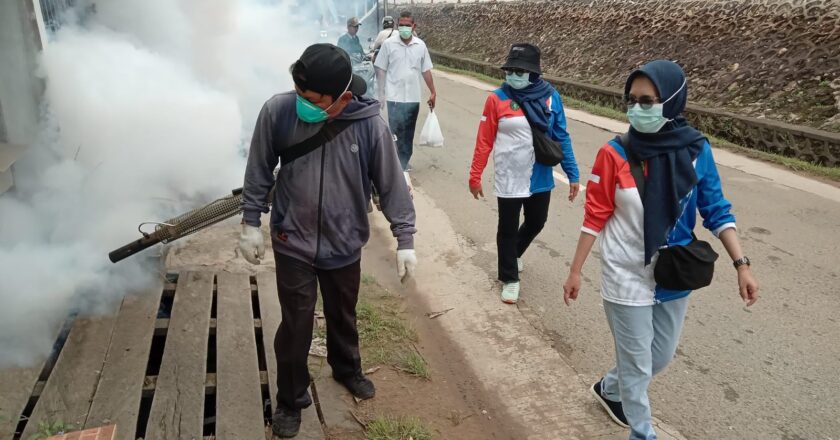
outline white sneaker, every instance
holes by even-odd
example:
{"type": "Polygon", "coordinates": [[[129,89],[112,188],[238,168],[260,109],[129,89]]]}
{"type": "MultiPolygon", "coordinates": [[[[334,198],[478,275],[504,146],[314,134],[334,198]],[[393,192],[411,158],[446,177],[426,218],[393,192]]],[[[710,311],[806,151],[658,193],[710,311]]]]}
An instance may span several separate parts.
{"type": "Polygon", "coordinates": [[[521,258],[517,258],[517,262],[518,272],[520,272],[520,273],[524,271],[524,263],[522,259],[521,258]]]}
{"type": "Polygon", "coordinates": [[[501,296],[502,302],[509,304],[516,304],[519,298],[520,282],[515,282],[505,283],[502,291],[501,296]]]}

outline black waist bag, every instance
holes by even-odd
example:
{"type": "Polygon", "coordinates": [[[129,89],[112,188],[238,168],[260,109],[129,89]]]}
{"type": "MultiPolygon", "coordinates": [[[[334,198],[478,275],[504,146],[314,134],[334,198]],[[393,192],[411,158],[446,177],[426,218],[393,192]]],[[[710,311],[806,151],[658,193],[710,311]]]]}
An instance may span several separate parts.
{"type": "MultiPolygon", "coordinates": [[[[697,239],[696,235],[692,232],[693,241],[686,245],[670,246],[659,250],[659,255],[654,270],[654,278],[657,285],[663,288],[676,291],[695,290],[705,287],[711,284],[714,272],[714,265],[719,256],[708,242],[697,239]]],[[[641,161],[637,158],[629,144],[629,136],[625,133],[620,138],[622,145],[626,151],[631,171],[641,196],[644,197],[645,179],[641,161]]]]}
{"type": "Polygon", "coordinates": [[[538,163],[552,167],[558,165],[564,158],[562,147],[560,143],[550,138],[536,127],[531,124],[531,128],[535,154],[535,159],[538,163]]]}
{"type": "MultiPolygon", "coordinates": [[[[544,132],[537,128],[527,116],[527,112],[523,111],[531,129],[536,162],[551,167],[558,165],[564,158],[564,154],[560,143],[552,139],[544,132]]],[[[521,103],[514,101],[521,108],[521,103]]]]}
{"type": "Polygon", "coordinates": [[[654,269],[654,278],[658,286],[674,291],[695,290],[705,287],[711,284],[713,278],[715,262],[719,256],[706,241],[698,240],[692,232],[693,241],[686,245],[671,246],[659,250],[659,256],[654,269]]]}

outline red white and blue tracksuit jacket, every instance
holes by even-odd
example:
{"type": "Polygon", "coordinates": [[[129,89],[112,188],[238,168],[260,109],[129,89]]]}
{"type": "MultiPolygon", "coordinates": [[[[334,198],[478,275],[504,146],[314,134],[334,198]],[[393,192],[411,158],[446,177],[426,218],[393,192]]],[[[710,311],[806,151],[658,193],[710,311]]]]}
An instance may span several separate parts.
{"type": "MultiPolygon", "coordinates": [[[[602,147],[597,155],[587,188],[583,232],[599,237],[602,263],[602,296],[605,300],[623,305],[646,306],[687,296],[691,291],[671,291],[657,286],[654,280],[653,271],[658,253],[649,266],[644,266],[644,207],[623,148],[617,140],[612,140],[602,147]]],[[[730,212],[731,204],[722,193],[721,182],[708,141],[694,162],[698,185],[681,201],[683,212],[668,236],[667,245],[684,245],[691,242],[698,209],[703,219],[703,225],[717,236],[724,230],[735,227],[735,218],[730,212]]]]}
{"type": "MultiPolygon", "coordinates": [[[[555,186],[552,167],[535,162],[532,134],[531,129],[522,109],[504,93],[501,88],[491,93],[486,101],[478,132],[469,181],[471,188],[480,186],[483,171],[487,164],[490,152],[494,151],[494,192],[497,197],[506,198],[526,198],[534,194],[552,190],[555,186]]],[[[561,143],[564,155],[561,165],[570,182],[579,182],[579,173],[566,123],[565,113],[559,93],[555,90],[546,103],[551,112],[548,125],[550,128],[547,134],[553,139],[561,143]]]]}

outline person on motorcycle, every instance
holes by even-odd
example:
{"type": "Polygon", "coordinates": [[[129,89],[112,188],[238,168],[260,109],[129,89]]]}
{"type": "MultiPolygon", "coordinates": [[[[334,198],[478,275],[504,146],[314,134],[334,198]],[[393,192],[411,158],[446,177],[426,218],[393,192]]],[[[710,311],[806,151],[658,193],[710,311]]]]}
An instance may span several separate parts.
{"type": "Polygon", "coordinates": [[[337,46],[344,50],[352,59],[355,58],[364,59],[368,57],[361,44],[357,34],[361,24],[356,17],[352,17],[347,20],[347,33],[343,35],[338,39],[337,46]]]}
{"type": "Polygon", "coordinates": [[[373,48],[373,55],[374,59],[384,41],[391,37],[391,36],[395,35],[395,31],[394,27],[395,23],[393,16],[385,16],[382,21],[382,25],[383,29],[378,34],[374,41],[373,48]]]}

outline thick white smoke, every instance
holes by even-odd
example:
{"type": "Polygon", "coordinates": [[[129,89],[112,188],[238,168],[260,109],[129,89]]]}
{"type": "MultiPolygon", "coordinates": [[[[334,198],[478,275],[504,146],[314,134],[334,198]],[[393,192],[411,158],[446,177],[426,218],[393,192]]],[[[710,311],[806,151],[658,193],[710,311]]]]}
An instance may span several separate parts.
{"type": "Polygon", "coordinates": [[[142,220],[160,220],[224,194],[241,185],[244,168],[243,152],[262,102],[276,92],[290,88],[288,67],[317,35],[317,27],[302,19],[296,1],[218,0],[87,0],[78,5],[76,24],[68,24],[58,31],[41,57],[41,72],[46,84],[43,130],[38,140],[15,165],[16,190],[0,199],[0,367],[31,365],[49,353],[58,327],[70,311],[99,312],[114,306],[125,292],[141,286],[157,275],[141,268],[135,258],[112,266],[106,253],[138,237],[134,227],[142,220]]]}

